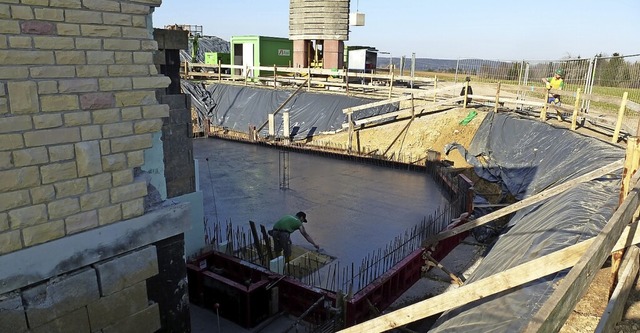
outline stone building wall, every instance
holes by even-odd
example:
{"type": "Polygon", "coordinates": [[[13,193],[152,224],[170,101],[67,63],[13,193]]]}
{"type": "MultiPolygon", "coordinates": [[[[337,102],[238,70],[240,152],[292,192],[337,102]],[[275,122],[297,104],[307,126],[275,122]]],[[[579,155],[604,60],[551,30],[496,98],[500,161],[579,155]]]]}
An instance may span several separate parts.
{"type": "Polygon", "coordinates": [[[153,40],[150,16],[153,8],[161,5],[161,0],[0,0],[0,268],[0,331],[63,332],[153,332],[161,329],[158,305],[148,297],[146,280],[158,275],[158,261],[155,243],[173,237],[181,237],[189,205],[164,205],[151,212],[145,212],[146,182],[134,179],[134,169],[152,161],[145,161],[144,151],[152,146],[152,136],[161,130],[164,117],[169,116],[169,106],[157,103],[155,90],[167,87],[171,79],[158,74],[153,61],[158,42],[153,40]]]}

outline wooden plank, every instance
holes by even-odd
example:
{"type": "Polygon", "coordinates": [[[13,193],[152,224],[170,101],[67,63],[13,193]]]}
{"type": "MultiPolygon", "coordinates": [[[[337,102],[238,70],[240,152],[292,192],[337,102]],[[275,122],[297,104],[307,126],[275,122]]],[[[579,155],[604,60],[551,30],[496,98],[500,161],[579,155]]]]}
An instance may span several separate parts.
{"type": "Polygon", "coordinates": [[[639,177],[640,173],[636,173],[633,178],[634,187],[622,204],[616,211],[600,233],[595,239],[589,251],[583,255],[557,287],[551,296],[532,318],[524,332],[557,332],[564,323],[586,289],[596,275],[596,271],[600,269],[612,250],[613,246],[620,237],[625,227],[631,220],[634,213],[638,207],[640,186],[639,177]]]}
{"type": "Polygon", "coordinates": [[[612,140],[611,143],[617,143],[619,136],[620,130],[622,126],[622,122],[624,117],[624,113],[626,109],[627,100],[628,96],[628,92],[625,91],[623,94],[622,101],[620,105],[618,115],[614,132],[612,136],[612,140]]]}
{"type": "Polygon", "coordinates": [[[561,193],[580,183],[588,181],[613,172],[619,169],[623,166],[623,160],[619,160],[561,184],[543,191],[537,194],[524,199],[509,206],[480,217],[477,219],[431,237],[426,240],[425,245],[433,244],[439,241],[459,234],[463,232],[492,221],[500,217],[507,215],[523,208],[527,207],[561,193]]]}
{"type": "Polygon", "coordinates": [[[638,260],[640,249],[636,246],[631,246],[626,252],[624,259],[623,258],[622,270],[618,278],[618,283],[598,324],[595,330],[596,333],[601,333],[614,332],[615,325],[621,320],[625,306],[626,301],[638,274],[638,260]]]}
{"type": "MultiPolygon", "coordinates": [[[[339,331],[345,333],[354,333],[358,332],[365,333],[382,332],[452,309],[513,288],[570,267],[577,263],[583,254],[589,251],[596,239],[593,238],[522,264],[439,295],[427,299],[384,315],[339,331]]],[[[620,243],[613,249],[622,249],[625,244],[637,244],[640,240],[640,232],[636,232],[631,241],[625,239],[620,243]]],[[[628,226],[625,230],[627,235],[631,230],[628,226]]]]}
{"type": "MultiPolygon", "coordinates": [[[[374,102],[354,107],[343,109],[343,113],[350,113],[375,107],[411,99],[411,96],[400,96],[402,97],[393,98],[381,101],[374,102]]],[[[429,96],[433,94],[448,91],[455,91],[463,86],[461,85],[454,85],[456,86],[443,87],[443,88],[428,90],[414,94],[413,98],[417,98],[429,96]]]]}

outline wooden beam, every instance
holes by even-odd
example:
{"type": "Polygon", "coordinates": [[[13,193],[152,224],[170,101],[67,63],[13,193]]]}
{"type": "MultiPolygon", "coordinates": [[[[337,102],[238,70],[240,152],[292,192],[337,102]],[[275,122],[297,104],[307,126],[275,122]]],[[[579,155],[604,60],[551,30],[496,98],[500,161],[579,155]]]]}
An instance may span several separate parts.
{"type": "Polygon", "coordinates": [[[514,212],[523,208],[527,207],[561,193],[580,183],[588,181],[613,172],[619,169],[623,166],[623,160],[619,160],[561,184],[524,199],[509,206],[480,217],[479,218],[447,231],[435,235],[429,238],[424,243],[428,245],[433,244],[441,240],[457,235],[461,233],[492,221],[496,219],[514,212]]]}
{"type": "Polygon", "coordinates": [[[571,126],[571,130],[576,130],[578,113],[580,109],[580,97],[581,89],[577,87],[574,108],[572,115],[571,126]]]}
{"type": "MultiPolygon", "coordinates": [[[[343,109],[343,113],[350,113],[375,107],[411,99],[411,96],[400,96],[402,97],[393,98],[366,104],[354,107],[343,109]]],[[[414,94],[414,98],[426,97],[436,93],[439,93],[447,91],[454,91],[457,89],[462,87],[462,85],[456,85],[454,86],[450,86],[437,89],[429,90],[422,92],[414,94]]]]}
{"type": "MultiPolygon", "coordinates": [[[[519,265],[471,283],[466,284],[456,289],[427,299],[384,315],[339,331],[345,333],[354,333],[359,332],[364,333],[383,332],[449,310],[516,287],[570,267],[577,263],[583,254],[589,251],[596,239],[595,237],[582,242],[519,265]]],[[[628,226],[620,240],[613,249],[621,249],[625,246],[640,243],[640,232],[636,232],[631,240],[626,237],[630,234],[631,230],[628,226]]]]}
{"type": "MultiPolygon", "coordinates": [[[[277,114],[280,110],[282,110],[287,103],[299,92],[304,85],[300,85],[281,105],[272,113],[273,115],[277,114]]],[[[268,124],[268,120],[260,126],[256,131],[259,132],[268,124]]],[[[311,78],[307,78],[307,82],[309,79],[311,78]]]]}
{"type": "Polygon", "coordinates": [[[613,134],[611,143],[617,143],[624,116],[624,113],[626,109],[626,105],[628,96],[628,92],[624,91],[622,101],[620,105],[617,119],[615,129],[613,134]]]}
{"type": "Polygon", "coordinates": [[[586,289],[596,275],[596,271],[600,269],[612,250],[613,246],[620,237],[625,227],[630,223],[634,213],[638,207],[640,186],[639,177],[640,173],[636,173],[633,178],[634,187],[622,204],[616,211],[594,241],[588,252],[584,254],[557,287],[551,296],[532,318],[524,332],[557,332],[564,323],[586,289]]]}
{"type": "Polygon", "coordinates": [[[603,315],[600,320],[595,330],[596,333],[601,333],[614,332],[615,325],[621,320],[625,306],[629,293],[638,274],[638,260],[640,249],[636,246],[631,246],[626,252],[622,265],[622,270],[618,278],[618,283],[608,304],[603,315]]]}

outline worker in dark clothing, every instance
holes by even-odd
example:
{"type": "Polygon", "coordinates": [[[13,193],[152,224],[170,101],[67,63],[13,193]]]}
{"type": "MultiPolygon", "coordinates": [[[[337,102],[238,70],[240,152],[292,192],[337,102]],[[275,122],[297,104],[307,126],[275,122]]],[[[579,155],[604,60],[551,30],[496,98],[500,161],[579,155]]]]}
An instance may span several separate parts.
{"type": "MultiPolygon", "coordinates": [[[[470,84],[470,81],[471,80],[469,76],[468,75],[465,79],[466,82],[469,82],[465,87],[463,87],[460,93],[460,96],[471,95],[473,95],[473,90],[470,84]],[[467,88],[468,86],[468,90],[467,92],[467,88]]],[[[472,98],[468,97],[466,97],[466,103],[467,105],[472,102],[472,98]]],[[[463,102],[459,102],[459,104],[461,103],[463,102]]]]}
{"type": "Polygon", "coordinates": [[[284,216],[276,222],[269,234],[273,237],[274,243],[274,250],[277,256],[283,249],[285,258],[289,258],[291,254],[291,244],[290,235],[297,230],[300,230],[300,232],[306,240],[310,243],[319,251],[320,248],[313,240],[304,228],[303,223],[307,222],[305,212],[298,212],[295,216],[289,215],[284,216]]]}

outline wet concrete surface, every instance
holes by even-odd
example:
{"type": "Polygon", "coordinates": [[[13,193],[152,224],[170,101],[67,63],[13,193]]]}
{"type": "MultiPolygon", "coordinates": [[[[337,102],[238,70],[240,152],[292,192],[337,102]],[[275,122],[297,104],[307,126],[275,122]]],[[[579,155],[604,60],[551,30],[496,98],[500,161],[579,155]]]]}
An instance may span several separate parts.
{"type": "MultiPolygon", "coordinates": [[[[335,257],[344,265],[359,264],[366,255],[384,247],[395,238],[447,203],[438,186],[428,175],[420,172],[394,169],[293,152],[289,152],[289,190],[280,189],[280,150],[255,145],[208,138],[194,139],[194,158],[198,159],[200,187],[204,196],[204,213],[210,227],[216,221],[224,225],[229,222],[249,232],[249,219],[270,228],[283,214],[294,214],[299,211],[306,212],[309,223],[305,224],[306,230],[327,254],[335,257]]],[[[313,247],[297,232],[292,235],[292,243],[311,249],[313,247]]]]}

